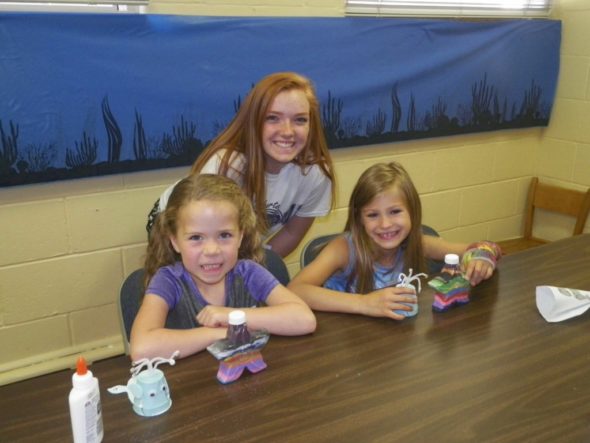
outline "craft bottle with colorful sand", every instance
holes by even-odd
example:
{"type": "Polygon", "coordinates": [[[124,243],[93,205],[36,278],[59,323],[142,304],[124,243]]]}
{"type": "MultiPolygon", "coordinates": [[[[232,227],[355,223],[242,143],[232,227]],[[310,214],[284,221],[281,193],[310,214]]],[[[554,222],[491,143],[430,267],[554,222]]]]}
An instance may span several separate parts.
{"type": "Polygon", "coordinates": [[[445,263],[440,275],[432,279],[428,284],[435,290],[434,297],[434,301],[432,307],[433,311],[438,312],[446,311],[452,307],[465,304],[469,302],[469,297],[470,285],[468,280],[466,280],[460,266],[459,256],[456,254],[445,254],[445,263]]]}
{"type": "Polygon", "coordinates": [[[227,339],[231,345],[240,346],[250,342],[251,339],[250,334],[247,328],[245,312],[240,310],[236,310],[229,313],[228,329],[227,334],[227,339]]]}
{"type": "Polygon", "coordinates": [[[103,427],[99,387],[98,380],[87,367],[83,357],[78,358],[76,371],[72,377],[72,381],[73,387],[69,395],[69,405],[74,443],[100,443],[103,438],[103,427]]]}

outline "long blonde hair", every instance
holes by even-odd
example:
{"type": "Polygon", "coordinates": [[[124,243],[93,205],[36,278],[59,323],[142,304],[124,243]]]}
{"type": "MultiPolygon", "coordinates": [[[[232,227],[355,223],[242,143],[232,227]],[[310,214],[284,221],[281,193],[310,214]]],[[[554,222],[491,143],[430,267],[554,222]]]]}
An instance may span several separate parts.
{"type": "Polygon", "coordinates": [[[409,268],[413,269],[414,274],[424,271],[426,267],[422,243],[422,231],[421,226],[422,212],[420,199],[417,191],[407,171],[397,162],[375,164],[364,171],[356,184],[349,201],[348,215],[345,230],[350,232],[356,253],[356,259],[353,270],[348,282],[349,286],[356,279],[357,293],[368,293],[374,290],[374,264],[376,257],[376,247],[364,229],[362,222],[362,209],[368,204],[379,194],[394,187],[400,191],[409,213],[412,226],[409,234],[400,247],[404,248],[404,272],[408,272],[409,268]]]}
{"type": "Polygon", "coordinates": [[[146,285],[159,268],[180,261],[180,256],[173,248],[170,237],[177,233],[180,210],[192,201],[208,200],[229,202],[234,205],[238,212],[237,216],[238,226],[243,235],[242,241],[238,253],[238,259],[251,259],[261,264],[264,257],[260,235],[258,231],[256,217],[251,202],[237,184],[230,179],[223,176],[211,174],[195,174],[182,180],[176,184],[169,199],[165,210],[158,216],[150,233],[144,268],[146,272],[144,284],[146,285]]]}
{"type": "Polygon", "coordinates": [[[295,90],[303,91],[309,103],[310,109],[310,124],[308,137],[304,148],[294,161],[303,171],[306,166],[317,164],[332,183],[332,208],[335,200],[335,182],[334,171],[321,120],[319,104],[313,85],[308,78],[292,72],[280,72],[266,76],[254,86],[230,123],[209,145],[196,160],[191,169],[191,174],[198,173],[211,158],[221,149],[225,149],[218,172],[222,175],[227,175],[235,152],[243,154],[246,166],[242,172],[244,191],[253,203],[261,232],[265,232],[269,228],[266,211],[265,155],[262,146],[262,130],[266,115],[275,97],[281,92],[295,90]]]}

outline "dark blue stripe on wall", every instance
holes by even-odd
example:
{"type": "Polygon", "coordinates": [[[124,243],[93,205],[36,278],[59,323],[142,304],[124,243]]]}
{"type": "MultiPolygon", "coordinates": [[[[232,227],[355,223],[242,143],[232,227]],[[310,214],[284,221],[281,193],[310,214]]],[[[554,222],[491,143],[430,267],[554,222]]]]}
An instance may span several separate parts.
{"type": "Polygon", "coordinates": [[[227,124],[252,85],[271,72],[293,70],[314,80],[326,117],[324,122],[331,149],[335,148],[500,129],[547,125],[553,103],[559,66],[561,22],[550,20],[511,20],[474,22],[380,18],[226,18],[144,15],[31,14],[9,13],[0,15],[0,186],[4,186],[189,164],[216,133],[227,124]]]}

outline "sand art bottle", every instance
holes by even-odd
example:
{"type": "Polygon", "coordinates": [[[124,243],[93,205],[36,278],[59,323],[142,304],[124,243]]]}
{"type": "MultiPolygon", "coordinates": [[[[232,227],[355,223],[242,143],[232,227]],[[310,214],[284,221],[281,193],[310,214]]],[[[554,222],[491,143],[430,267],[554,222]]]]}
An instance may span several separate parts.
{"type": "Polygon", "coordinates": [[[240,346],[250,342],[251,337],[249,332],[247,328],[245,312],[240,310],[236,310],[229,313],[229,324],[227,334],[227,339],[231,345],[240,346]]]}
{"type": "Polygon", "coordinates": [[[462,273],[459,262],[459,256],[456,254],[446,254],[444,260],[444,265],[440,273],[444,275],[447,274],[451,278],[458,275],[462,275],[462,273]]]}
{"type": "Polygon", "coordinates": [[[443,312],[454,306],[462,305],[469,302],[470,283],[465,279],[460,264],[458,254],[445,254],[445,262],[440,275],[431,280],[428,284],[435,290],[432,308],[434,312],[443,312]]]}

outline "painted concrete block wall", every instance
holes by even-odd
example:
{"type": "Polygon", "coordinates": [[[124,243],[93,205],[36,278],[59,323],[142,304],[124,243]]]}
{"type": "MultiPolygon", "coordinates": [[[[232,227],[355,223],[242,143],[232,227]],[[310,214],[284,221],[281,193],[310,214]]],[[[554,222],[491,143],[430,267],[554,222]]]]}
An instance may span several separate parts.
{"type": "MultiPolygon", "coordinates": [[[[550,126],[546,130],[539,147],[539,153],[536,159],[535,169],[540,178],[555,184],[585,191],[590,185],[590,48],[587,43],[590,38],[590,2],[583,0],[559,0],[553,12],[553,18],[562,20],[562,34],[561,61],[558,88],[550,126]]],[[[546,213],[539,216],[539,225],[533,234],[552,239],[560,238],[571,234],[574,224],[569,218],[546,213]]],[[[587,222],[584,232],[590,232],[590,222],[587,222]]]]}
{"type": "MultiPolygon", "coordinates": [[[[78,353],[83,353],[90,361],[122,353],[123,349],[117,314],[117,301],[123,277],[142,265],[146,242],[145,221],[154,201],[167,186],[189,171],[187,167],[0,189],[0,307],[0,384],[72,366],[78,353]]],[[[333,154],[338,180],[336,209],[327,217],[317,220],[304,241],[319,235],[341,230],[345,222],[348,197],[357,177],[374,162],[399,160],[410,172],[422,197],[425,221],[450,240],[465,241],[484,238],[499,240],[517,236],[521,232],[523,210],[529,179],[534,174],[572,187],[590,186],[590,137],[584,127],[584,121],[590,117],[588,76],[590,71],[590,53],[585,44],[589,36],[590,10],[571,0],[563,3],[560,13],[564,20],[564,59],[555,114],[549,128],[508,131],[334,150],[333,154]]],[[[343,16],[344,0],[219,2],[214,0],[187,2],[154,0],[154,12],[231,15],[343,16]]],[[[291,274],[298,272],[300,247],[286,259],[291,274]]]]}

